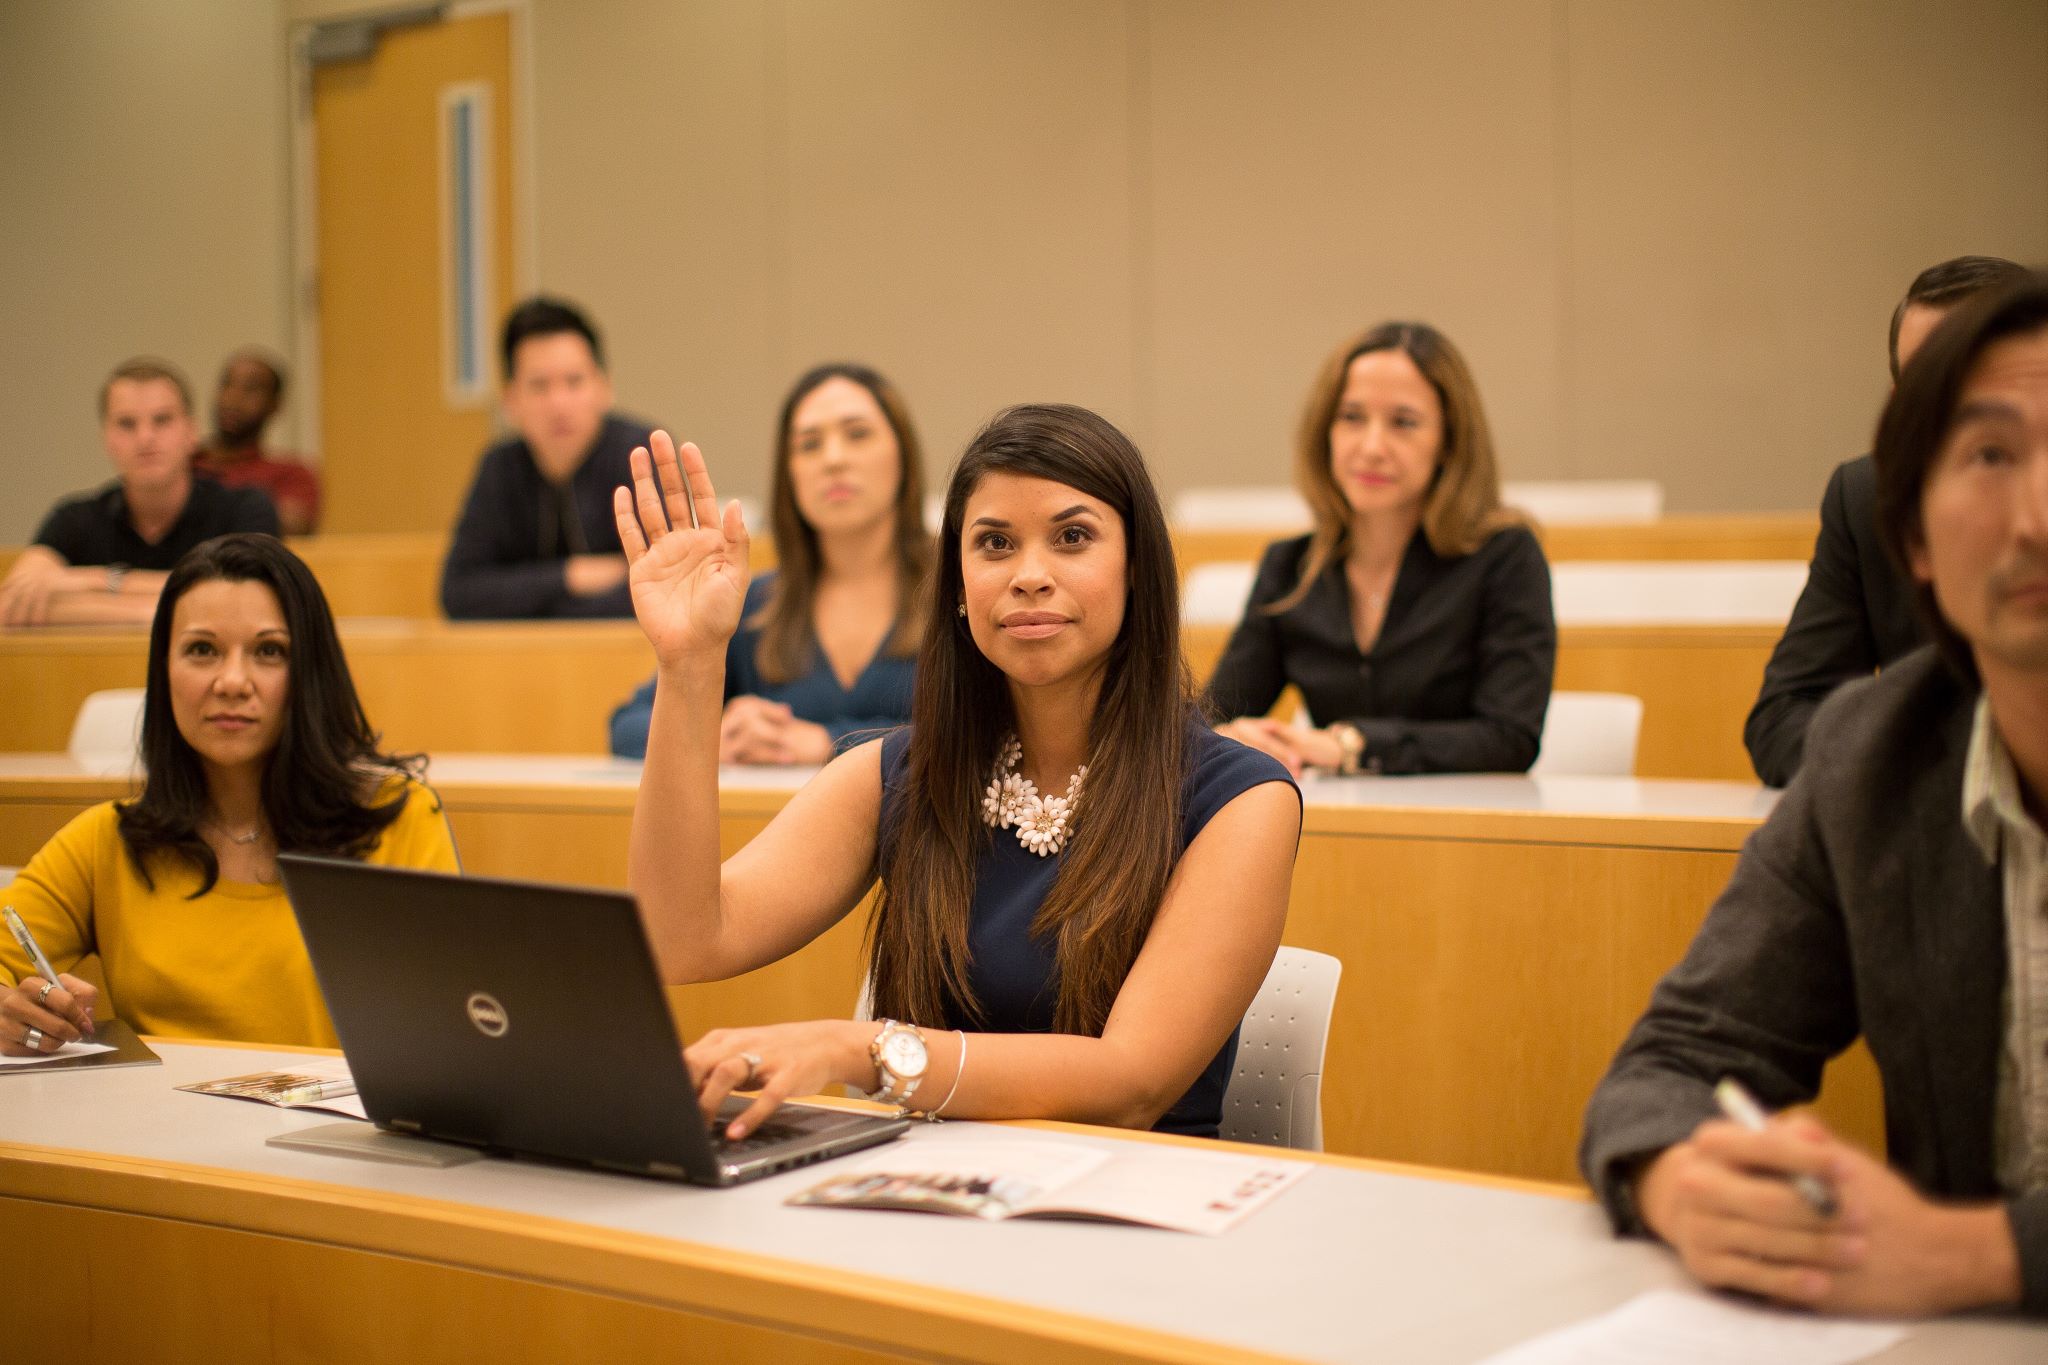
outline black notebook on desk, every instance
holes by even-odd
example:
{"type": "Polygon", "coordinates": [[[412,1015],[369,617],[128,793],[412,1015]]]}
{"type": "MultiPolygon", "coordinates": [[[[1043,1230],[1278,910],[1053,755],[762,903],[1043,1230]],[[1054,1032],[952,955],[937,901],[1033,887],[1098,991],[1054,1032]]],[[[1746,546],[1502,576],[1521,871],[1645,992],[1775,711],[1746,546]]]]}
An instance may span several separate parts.
{"type": "Polygon", "coordinates": [[[95,1021],[96,1036],[88,1041],[111,1046],[111,1050],[84,1052],[73,1055],[54,1054],[40,1061],[29,1058],[0,1057],[0,1077],[20,1076],[87,1068],[107,1068],[138,1065],[161,1064],[161,1058],[146,1045],[125,1022],[116,1019],[95,1021]]]}

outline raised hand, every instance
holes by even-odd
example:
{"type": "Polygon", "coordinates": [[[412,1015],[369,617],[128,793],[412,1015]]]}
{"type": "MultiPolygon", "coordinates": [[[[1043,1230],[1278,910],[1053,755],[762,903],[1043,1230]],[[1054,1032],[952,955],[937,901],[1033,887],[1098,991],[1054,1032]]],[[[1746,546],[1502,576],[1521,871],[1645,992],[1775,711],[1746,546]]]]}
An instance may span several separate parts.
{"type": "Polygon", "coordinates": [[[667,433],[655,431],[648,447],[631,452],[632,491],[621,487],[614,492],[614,512],[629,566],[628,577],[636,617],[662,665],[676,664],[696,655],[722,655],[739,624],[749,579],[748,538],[737,501],[721,517],[708,471],[698,446],[686,442],[678,452],[667,433]]]}

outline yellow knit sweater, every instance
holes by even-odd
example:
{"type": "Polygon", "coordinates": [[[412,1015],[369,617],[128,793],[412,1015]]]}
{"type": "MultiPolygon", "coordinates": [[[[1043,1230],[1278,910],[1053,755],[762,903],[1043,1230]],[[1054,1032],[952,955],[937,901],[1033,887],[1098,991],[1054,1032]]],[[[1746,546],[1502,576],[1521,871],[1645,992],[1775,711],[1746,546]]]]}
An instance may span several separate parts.
{"type": "MultiPolygon", "coordinates": [[[[80,814],[51,838],[0,896],[20,913],[55,969],[68,972],[87,954],[99,953],[108,989],[96,1012],[119,1017],[144,1034],[332,1047],[338,1042],[282,885],[219,881],[203,897],[189,898],[200,882],[198,872],[178,856],[152,859],[153,891],[142,881],[118,833],[115,803],[107,801],[80,814]]],[[[451,831],[434,792],[408,780],[406,806],[366,859],[370,863],[458,872],[451,831]]],[[[11,937],[0,933],[0,985],[10,986],[33,970],[11,937]]]]}

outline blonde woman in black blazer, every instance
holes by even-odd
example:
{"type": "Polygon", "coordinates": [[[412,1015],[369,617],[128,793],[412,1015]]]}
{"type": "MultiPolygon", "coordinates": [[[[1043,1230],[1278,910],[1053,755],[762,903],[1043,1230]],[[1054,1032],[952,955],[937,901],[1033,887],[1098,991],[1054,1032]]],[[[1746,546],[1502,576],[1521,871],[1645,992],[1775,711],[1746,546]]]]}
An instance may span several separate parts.
{"type": "Polygon", "coordinates": [[[1208,687],[1208,704],[1223,733],[1274,755],[1298,775],[1305,767],[1390,773],[1526,770],[1536,757],[1551,687],[1557,645],[1548,566],[1538,541],[1519,515],[1502,506],[1490,434],[1470,371],[1450,341],[1424,323],[1388,323],[1374,328],[1334,352],[1311,393],[1297,445],[1297,477],[1314,515],[1314,532],[1267,548],[1248,607],[1208,687]],[[1267,719],[1265,714],[1289,683],[1300,689],[1316,728],[1304,729],[1267,719]]]}

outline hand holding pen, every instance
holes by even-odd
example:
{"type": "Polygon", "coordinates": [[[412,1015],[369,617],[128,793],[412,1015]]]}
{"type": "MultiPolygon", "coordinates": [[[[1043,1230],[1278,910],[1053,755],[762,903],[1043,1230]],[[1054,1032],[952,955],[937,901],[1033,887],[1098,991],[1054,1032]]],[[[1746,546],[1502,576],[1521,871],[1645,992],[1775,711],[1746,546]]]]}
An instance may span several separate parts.
{"type": "MultiPolygon", "coordinates": [[[[1764,1133],[1768,1127],[1768,1119],[1757,1100],[1734,1077],[1724,1077],[1715,1087],[1714,1093],[1717,1104],[1726,1117],[1753,1133],[1764,1133]]],[[[1813,1174],[1799,1173],[1788,1177],[1792,1187],[1821,1218],[1833,1218],[1837,1211],[1837,1203],[1833,1192],[1823,1180],[1813,1174]]]]}
{"type": "Polygon", "coordinates": [[[78,976],[57,973],[25,924],[11,905],[0,909],[9,933],[34,967],[34,972],[0,996],[0,1052],[12,1056],[48,1055],[66,1044],[95,1036],[91,1012],[99,992],[78,976]]]}

